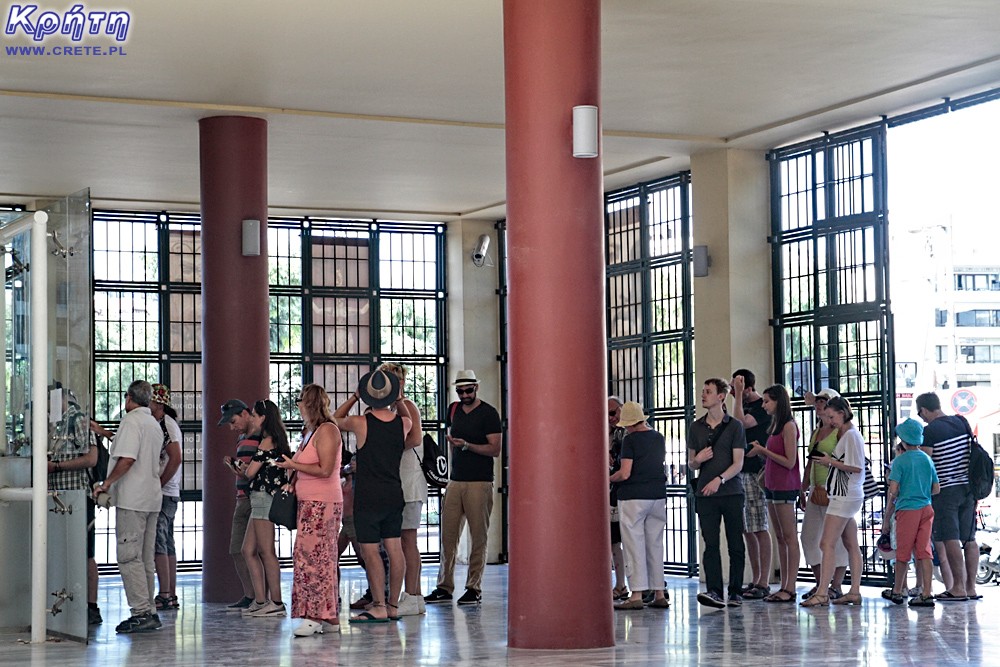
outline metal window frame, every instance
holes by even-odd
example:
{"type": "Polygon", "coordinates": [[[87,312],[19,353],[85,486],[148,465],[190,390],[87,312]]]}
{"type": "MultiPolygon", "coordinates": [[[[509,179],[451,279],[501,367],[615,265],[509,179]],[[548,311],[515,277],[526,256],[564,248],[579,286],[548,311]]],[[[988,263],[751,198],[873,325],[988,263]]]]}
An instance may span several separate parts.
{"type": "MultiPolygon", "coordinates": [[[[301,245],[301,285],[269,285],[269,296],[288,296],[302,299],[302,349],[298,352],[271,353],[270,362],[301,364],[303,384],[312,382],[314,364],[350,363],[374,368],[384,362],[436,366],[436,419],[422,419],[424,431],[435,434],[439,441],[443,438],[445,403],[447,396],[447,274],[445,224],[437,223],[275,216],[268,221],[269,225],[299,228],[301,245]],[[316,296],[345,296],[367,299],[370,316],[368,354],[313,354],[312,299],[316,296]],[[364,231],[368,234],[368,288],[317,286],[312,285],[312,235],[315,228],[327,230],[364,231]],[[426,355],[402,354],[381,354],[380,301],[381,297],[433,299],[435,316],[435,353],[426,355]],[[390,233],[434,234],[435,272],[435,289],[414,290],[400,288],[380,289],[379,239],[390,233]]],[[[94,292],[120,291],[156,293],[158,297],[159,349],[154,351],[95,350],[95,363],[124,360],[156,364],[162,382],[171,385],[171,363],[201,363],[201,351],[174,351],[170,350],[171,294],[201,294],[201,283],[170,280],[170,224],[179,223],[201,225],[200,213],[95,209],[91,220],[115,219],[156,224],[158,266],[156,281],[111,281],[93,279],[94,292]]],[[[422,561],[437,562],[440,550],[432,547],[432,529],[440,524],[427,521],[422,561]]],[[[201,489],[184,489],[180,498],[195,512],[202,498],[201,489]]],[[[182,432],[201,433],[201,420],[180,420],[182,432]]],[[[200,570],[201,560],[188,560],[178,564],[181,571],[200,570]]],[[[102,574],[118,570],[114,564],[101,564],[102,574]]],[[[429,487],[429,497],[437,497],[440,504],[441,491],[429,487]]],[[[341,560],[345,565],[356,562],[356,556],[346,555],[341,560]]],[[[291,564],[290,552],[279,559],[284,567],[291,564]]],[[[302,425],[299,421],[288,420],[290,430],[302,425]]],[[[110,542],[112,530],[105,527],[104,538],[110,542]]],[[[193,531],[201,532],[200,524],[193,531]]]]}
{"type": "MultiPolygon", "coordinates": [[[[606,287],[610,295],[612,277],[625,274],[638,274],[641,303],[641,330],[631,335],[613,337],[610,308],[606,313],[608,344],[609,394],[614,392],[610,376],[613,351],[627,347],[638,347],[641,351],[642,378],[647,379],[655,377],[654,346],[665,343],[680,343],[682,350],[683,384],[683,405],[659,405],[655,403],[654,382],[643,380],[642,395],[631,398],[641,401],[651,421],[664,420],[682,421],[685,434],[694,420],[695,410],[693,291],[693,251],[691,211],[691,175],[688,170],[677,174],[606,193],[605,198],[605,237],[610,236],[612,222],[608,209],[613,203],[632,198],[639,199],[639,256],[622,262],[612,264],[610,255],[606,253],[606,287]],[[679,193],[681,245],[679,251],[653,256],[650,244],[650,210],[653,194],[675,187],[679,193]],[[680,264],[682,321],[679,329],[656,331],[651,327],[654,322],[652,272],[659,267],[680,264]]],[[[697,521],[687,472],[683,484],[667,484],[668,511],[683,513],[686,521],[685,540],[684,559],[665,560],[665,573],[696,577],[699,571],[697,521]]],[[[671,531],[668,525],[668,539],[671,531]]]]}
{"type": "MultiPolygon", "coordinates": [[[[886,134],[889,123],[883,121],[774,150],[767,155],[770,164],[772,233],[768,240],[772,248],[773,344],[776,382],[787,385],[795,379],[786,376],[786,360],[791,355],[786,348],[785,332],[797,327],[808,328],[812,338],[810,389],[817,391],[823,384],[823,361],[820,342],[825,332],[831,353],[827,360],[828,384],[839,390],[840,349],[851,342],[837,340],[838,327],[875,323],[878,329],[877,354],[879,385],[877,390],[840,391],[855,406],[859,427],[866,436],[869,457],[878,471],[889,458],[892,425],[896,422],[893,324],[889,294],[886,134]],[[837,184],[832,160],[835,149],[871,140],[872,152],[872,210],[868,212],[837,216],[835,191],[837,184]],[[874,272],[874,294],[863,302],[840,304],[836,277],[839,266],[835,244],[830,241],[841,235],[867,230],[872,234],[874,255],[863,267],[872,267],[874,272]],[[809,224],[783,229],[781,164],[805,156],[811,156],[813,167],[809,176],[808,192],[812,209],[809,224]],[[795,274],[796,278],[808,278],[812,284],[812,307],[791,312],[785,310],[783,286],[787,271],[782,250],[785,246],[804,242],[811,243],[814,261],[811,272],[795,274]],[[820,264],[819,248],[825,247],[822,272],[817,268],[820,264]],[[821,177],[816,168],[817,160],[822,162],[821,177]],[[824,195],[822,208],[817,193],[821,191],[824,195]],[[866,416],[877,423],[873,425],[865,424],[866,416]]],[[[861,541],[865,565],[861,583],[880,586],[890,580],[891,568],[877,556],[876,537],[872,532],[876,512],[884,509],[884,495],[864,502],[861,541]]],[[[793,409],[801,425],[812,425],[812,410],[796,395],[793,399],[793,409]]],[[[802,449],[807,448],[808,438],[803,438],[802,449]]],[[[810,577],[812,572],[802,571],[803,576],[810,577]]]]}

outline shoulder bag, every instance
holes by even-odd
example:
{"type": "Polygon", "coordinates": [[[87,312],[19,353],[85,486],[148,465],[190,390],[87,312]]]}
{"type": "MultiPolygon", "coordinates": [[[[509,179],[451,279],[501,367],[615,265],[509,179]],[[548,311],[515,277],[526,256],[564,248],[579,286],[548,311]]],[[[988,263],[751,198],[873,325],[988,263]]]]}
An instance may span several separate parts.
{"type": "MultiPolygon", "coordinates": [[[[829,505],[829,496],[826,489],[823,485],[813,484],[810,489],[809,494],[809,501],[818,506],[825,507],[829,505]]],[[[818,447],[819,439],[815,438],[809,457],[817,453],[818,447]]]]}

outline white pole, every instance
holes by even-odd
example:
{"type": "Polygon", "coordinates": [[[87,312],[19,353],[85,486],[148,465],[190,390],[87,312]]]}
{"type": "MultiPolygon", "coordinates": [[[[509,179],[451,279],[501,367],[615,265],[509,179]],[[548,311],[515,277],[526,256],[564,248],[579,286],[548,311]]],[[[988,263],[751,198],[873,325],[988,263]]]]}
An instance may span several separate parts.
{"type": "Polygon", "coordinates": [[[43,211],[35,212],[31,233],[30,269],[31,357],[31,394],[32,414],[31,437],[32,465],[32,546],[31,643],[42,643],[46,641],[47,563],[47,507],[48,391],[48,341],[47,228],[48,214],[43,211]]]}

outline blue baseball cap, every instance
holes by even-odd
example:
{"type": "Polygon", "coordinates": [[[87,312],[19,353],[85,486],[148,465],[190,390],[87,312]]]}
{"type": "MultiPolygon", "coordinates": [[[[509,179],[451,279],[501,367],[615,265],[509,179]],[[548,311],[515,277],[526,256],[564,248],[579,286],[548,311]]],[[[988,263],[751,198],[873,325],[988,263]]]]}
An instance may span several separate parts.
{"type": "Polygon", "coordinates": [[[923,433],[924,428],[922,424],[913,418],[912,417],[897,425],[895,431],[897,436],[905,443],[911,446],[918,446],[922,445],[924,440],[923,433]]]}

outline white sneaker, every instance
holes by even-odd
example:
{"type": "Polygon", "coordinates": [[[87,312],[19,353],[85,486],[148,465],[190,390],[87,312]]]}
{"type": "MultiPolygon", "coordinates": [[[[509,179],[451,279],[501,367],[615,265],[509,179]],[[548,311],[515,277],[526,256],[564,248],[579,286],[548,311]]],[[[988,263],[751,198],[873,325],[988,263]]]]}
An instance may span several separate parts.
{"type": "Polygon", "coordinates": [[[403,591],[400,596],[397,607],[397,612],[398,616],[402,616],[417,615],[421,614],[418,600],[422,601],[422,597],[410,595],[403,591]]]}
{"type": "Polygon", "coordinates": [[[426,606],[425,601],[422,595],[417,595],[416,598],[418,602],[419,614],[426,614],[426,606]]]}
{"type": "Polygon", "coordinates": [[[261,603],[254,601],[250,603],[250,605],[242,610],[242,616],[247,617],[251,616],[252,614],[268,605],[269,601],[265,600],[265,602],[261,603]]]}
{"type": "Polygon", "coordinates": [[[269,601],[264,606],[251,613],[251,617],[256,618],[285,617],[287,614],[285,605],[282,603],[276,603],[269,601]]]}
{"type": "Polygon", "coordinates": [[[323,623],[319,623],[308,619],[303,619],[302,623],[293,631],[294,636],[299,637],[309,636],[315,634],[323,634],[323,623]]]}
{"type": "Polygon", "coordinates": [[[336,633],[340,634],[341,630],[340,625],[327,622],[328,621],[323,621],[322,626],[323,624],[323,630],[327,632],[336,633]]]}

